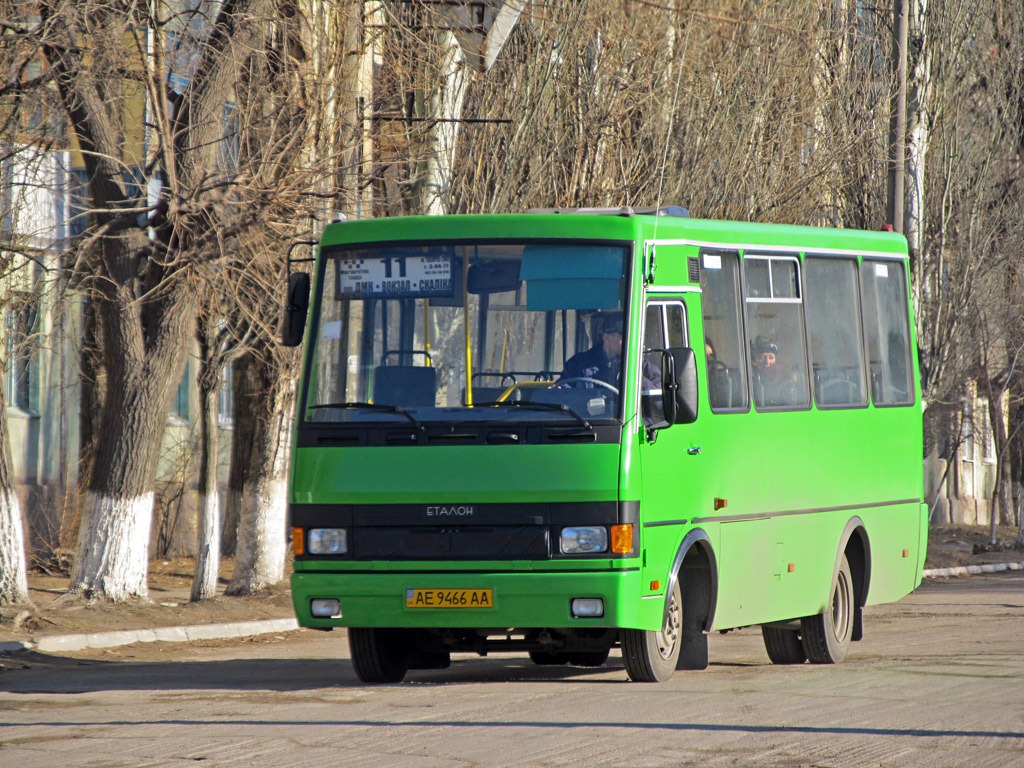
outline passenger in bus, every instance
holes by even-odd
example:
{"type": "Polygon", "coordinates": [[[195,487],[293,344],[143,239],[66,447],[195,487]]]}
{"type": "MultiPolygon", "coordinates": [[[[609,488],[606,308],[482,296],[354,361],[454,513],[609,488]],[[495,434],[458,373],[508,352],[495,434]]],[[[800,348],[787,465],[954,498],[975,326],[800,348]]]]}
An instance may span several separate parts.
{"type": "Polygon", "coordinates": [[[752,357],[755,406],[781,406],[797,404],[800,400],[798,376],[789,369],[779,364],[778,357],[778,347],[770,337],[762,335],[755,338],[751,345],[752,357]]]}

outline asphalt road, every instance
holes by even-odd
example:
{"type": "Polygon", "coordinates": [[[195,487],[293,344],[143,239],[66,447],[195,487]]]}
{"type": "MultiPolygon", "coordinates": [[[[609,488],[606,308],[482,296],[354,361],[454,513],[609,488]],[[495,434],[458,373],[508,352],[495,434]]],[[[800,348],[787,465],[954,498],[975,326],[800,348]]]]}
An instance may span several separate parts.
{"type": "Polygon", "coordinates": [[[40,659],[41,666],[0,674],[0,767],[21,768],[208,765],[215,766],[651,766],[967,766],[971,768],[1024,766],[1024,573],[932,581],[899,604],[868,609],[865,636],[842,666],[772,667],[756,628],[711,638],[711,668],[702,672],[678,672],[667,685],[630,684],[616,652],[602,670],[536,667],[524,656],[457,657],[449,671],[411,672],[404,685],[363,687],[354,678],[343,633],[299,632],[247,641],[145,645],[40,659]]]}

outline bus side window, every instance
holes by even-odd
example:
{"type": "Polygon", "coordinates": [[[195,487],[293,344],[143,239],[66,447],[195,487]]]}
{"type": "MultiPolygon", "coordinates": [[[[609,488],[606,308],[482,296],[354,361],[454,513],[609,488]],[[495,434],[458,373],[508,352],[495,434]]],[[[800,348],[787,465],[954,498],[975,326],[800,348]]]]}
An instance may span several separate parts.
{"type": "Polygon", "coordinates": [[[914,403],[914,390],[911,375],[908,301],[903,262],[864,259],[860,270],[862,295],[864,332],[870,375],[872,399],[878,405],[904,405],[914,403]]]}
{"type": "Polygon", "coordinates": [[[666,326],[667,342],[669,347],[677,348],[688,346],[686,337],[683,305],[676,303],[666,305],[665,309],[666,315],[666,326]]]}
{"type": "Polygon", "coordinates": [[[652,303],[647,306],[644,327],[643,363],[641,367],[641,393],[642,423],[646,426],[665,425],[663,401],[661,395],[655,395],[652,389],[660,390],[661,382],[651,380],[654,375],[647,375],[655,370],[660,374],[662,362],[662,350],[666,348],[664,321],[664,303],[652,303]]]}
{"type": "Polygon", "coordinates": [[[754,403],[757,408],[800,408],[809,406],[809,398],[799,261],[795,256],[775,256],[744,254],[744,272],[746,279],[749,352],[751,357],[754,403]]]}
{"type": "Polygon", "coordinates": [[[808,256],[804,263],[806,317],[814,396],[818,407],[863,406],[867,404],[857,273],[857,263],[855,258],[828,258],[808,256]]]}
{"type": "Polygon", "coordinates": [[[742,332],[739,271],[739,261],[737,253],[714,253],[704,252],[701,256],[700,280],[702,291],[702,309],[707,367],[709,400],[712,410],[746,410],[749,406],[746,373],[746,355],[742,332]]]}

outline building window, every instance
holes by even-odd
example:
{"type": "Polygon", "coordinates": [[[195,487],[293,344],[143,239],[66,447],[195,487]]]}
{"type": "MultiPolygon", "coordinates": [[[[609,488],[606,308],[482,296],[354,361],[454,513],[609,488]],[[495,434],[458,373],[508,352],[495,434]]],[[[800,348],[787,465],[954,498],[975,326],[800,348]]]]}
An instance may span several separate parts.
{"type": "Polygon", "coordinates": [[[982,431],[982,461],[985,463],[996,463],[996,450],[988,403],[986,402],[986,406],[983,410],[982,431]]]}
{"type": "Polygon", "coordinates": [[[38,298],[31,294],[20,294],[15,296],[5,311],[5,334],[4,339],[6,370],[6,391],[8,404],[29,411],[35,411],[38,407],[38,372],[36,360],[38,309],[38,298]]]}
{"type": "Polygon", "coordinates": [[[191,363],[186,363],[180,383],[170,409],[170,416],[179,420],[188,422],[189,417],[189,406],[191,383],[191,363]]]}
{"type": "Polygon", "coordinates": [[[961,448],[961,459],[969,462],[973,462],[975,458],[974,431],[974,405],[973,398],[968,397],[965,402],[962,417],[961,435],[962,439],[961,448]]]}
{"type": "Polygon", "coordinates": [[[69,175],[69,208],[68,233],[69,237],[79,236],[85,232],[89,225],[89,213],[90,206],[88,184],[88,172],[83,168],[73,168],[69,175]]]}
{"type": "Polygon", "coordinates": [[[221,370],[221,379],[220,388],[218,394],[218,425],[225,428],[233,427],[234,423],[233,404],[233,363],[226,363],[221,370]]]}

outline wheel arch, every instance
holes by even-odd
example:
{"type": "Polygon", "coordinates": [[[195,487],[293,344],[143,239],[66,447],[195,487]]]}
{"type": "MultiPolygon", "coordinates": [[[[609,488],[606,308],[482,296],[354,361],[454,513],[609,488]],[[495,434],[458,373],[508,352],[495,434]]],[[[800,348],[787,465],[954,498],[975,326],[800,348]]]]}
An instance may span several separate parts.
{"type": "Polygon", "coordinates": [[[843,557],[846,556],[853,582],[854,596],[854,622],[852,640],[859,641],[863,636],[863,609],[866,604],[871,578],[871,547],[865,524],[859,516],[853,516],[847,523],[841,536],[833,571],[833,579],[830,583],[830,590],[839,571],[843,557]]]}
{"type": "Polygon", "coordinates": [[[667,616],[671,596],[678,580],[682,594],[684,622],[690,623],[686,617],[699,618],[701,631],[710,632],[713,626],[717,603],[718,581],[717,560],[708,534],[702,528],[694,528],[686,534],[677,549],[668,577],[663,615],[667,616]]]}

